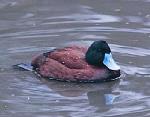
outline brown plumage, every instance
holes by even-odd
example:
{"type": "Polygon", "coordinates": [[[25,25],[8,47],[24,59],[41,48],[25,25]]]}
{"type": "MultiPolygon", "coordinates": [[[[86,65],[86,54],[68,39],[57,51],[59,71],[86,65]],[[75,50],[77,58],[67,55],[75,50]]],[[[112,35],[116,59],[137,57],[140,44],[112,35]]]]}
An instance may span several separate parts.
{"type": "Polygon", "coordinates": [[[115,71],[111,70],[110,70],[105,66],[98,66],[92,65],[87,62],[85,58],[86,53],[88,49],[89,48],[77,46],[73,46],[71,47],[67,47],[60,49],[56,49],[46,53],[40,55],[34,58],[32,62],[33,69],[41,76],[47,78],[65,81],[69,81],[88,82],[92,82],[103,81],[112,80],[120,76],[120,70],[115,71]]]}

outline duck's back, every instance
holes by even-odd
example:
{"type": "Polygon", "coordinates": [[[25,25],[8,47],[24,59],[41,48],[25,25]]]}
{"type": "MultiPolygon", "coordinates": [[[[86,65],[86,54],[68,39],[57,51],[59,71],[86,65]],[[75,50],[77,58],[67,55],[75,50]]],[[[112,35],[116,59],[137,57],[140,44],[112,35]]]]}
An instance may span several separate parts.
{"type": "Polygon", "coordinates": [[[55,51],[49,53],[47,57],[48,59],[52,59],[63,65],[68,68],[73,69],[85,69],[88,65],[86,61],[85,60],[85,53],[87,50],[86,48],[74,46],[72,47],[68,47],[61,49],[59,49],[55,51]]]}
{"type": "Polygon", "coordinates": [[[45,53],[37,57],[32,61],[32,65],[37,73],[41,75],[42,77],[46,77],[60,80],[77,81],[91,81],[104,79],[108,76],[107,71],[108,73],[107,69],[101,68],[96,67],[88,64],[85,59],[85,54],[87,50],[87,48],[74,46],[72,47],[68,47],[61,49],[57,49],[53,51],[45,53]]]}

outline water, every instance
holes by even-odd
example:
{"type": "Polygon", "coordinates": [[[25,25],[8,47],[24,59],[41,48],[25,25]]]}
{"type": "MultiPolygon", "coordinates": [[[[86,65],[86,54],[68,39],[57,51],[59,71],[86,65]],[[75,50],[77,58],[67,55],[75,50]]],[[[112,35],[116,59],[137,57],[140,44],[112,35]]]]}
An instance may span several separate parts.
{"type": "Polygon", "coordinates": [[[14,0],[1,0],[0,5],[0,77],[1,81],[0,86],[0,117],[70,117],[131,117],[150,117],[150,89],[149,91],[150,83],[150,45],[150,0],[78,0],[75,1],[71,0],[14,0]],[[121,80],[107,83],[87,84],[70,83],[54,81],[48,81],[38,77],[31,72],[14,70],[11,65],[23,62],[26,63],[31,61],[32,57],[42,52],[44,52],[56,47],[60,47],[69,44],[90,44],[92,41],[101,39],[105,40],[109,43],[116,61],[121,67],[122,73],[121,80]]]}

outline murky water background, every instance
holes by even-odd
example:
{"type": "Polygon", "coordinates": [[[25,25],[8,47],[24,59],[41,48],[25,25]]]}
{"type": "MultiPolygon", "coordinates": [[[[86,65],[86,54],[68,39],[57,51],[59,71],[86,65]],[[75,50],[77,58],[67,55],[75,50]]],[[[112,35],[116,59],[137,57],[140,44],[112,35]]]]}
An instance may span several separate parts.
{"type": "Polygon", "coordinates": [[[0,117],[132,117],[149,117],[150,115],[150,66],[150,0],[1,0],[0,3],[0,78],[0,117]],[[81,84],[52,81],[48,81],[44,79],[40,79],[31,72],[14,70],[12,65],[22,62],[26,63],[31,61],[33,56],[51,49],[51,48],[63,46],[67,44],[90,44],[92,41],[101,39],[106,40],[110,45],[116,60],[121,67],[123,73],[120,81],[106,83],[88,84],[81,84]]]}

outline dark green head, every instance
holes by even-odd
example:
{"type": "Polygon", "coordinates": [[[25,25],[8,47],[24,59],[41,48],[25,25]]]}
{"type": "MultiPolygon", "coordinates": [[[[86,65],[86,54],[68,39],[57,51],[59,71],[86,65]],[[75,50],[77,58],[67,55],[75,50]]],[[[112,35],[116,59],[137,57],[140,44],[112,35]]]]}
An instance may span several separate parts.
{"type": "Polygon", "coordinates": [[[108,44],[107,45],[106,41],[95,41],[95,43],[94,41],[88,49],[86,53],[86,56],[85,57],[87,62],[92,65],[99,66],[104,66],[108,67],[108,68],[113,70],[118,69],[120,69],[119,65],[118,67],[117,65],[114,61],[112,57],[110,48],[108,44]]]}

